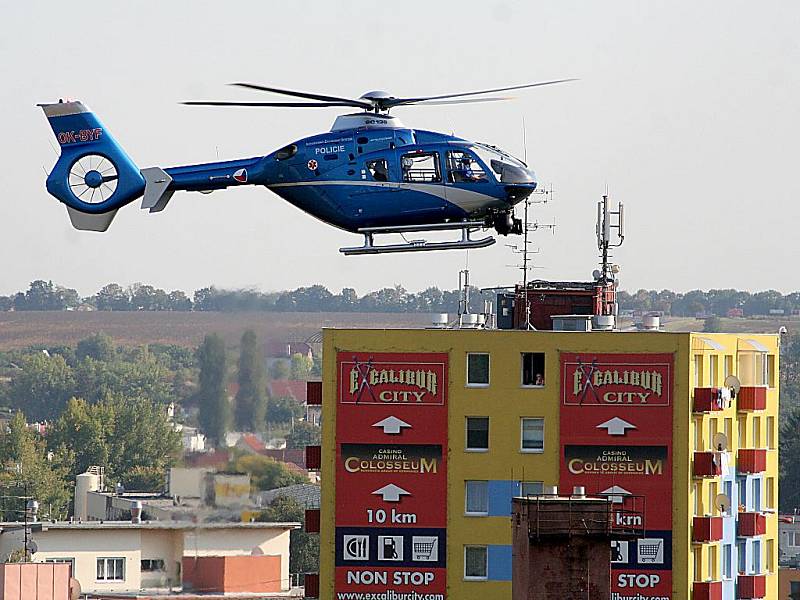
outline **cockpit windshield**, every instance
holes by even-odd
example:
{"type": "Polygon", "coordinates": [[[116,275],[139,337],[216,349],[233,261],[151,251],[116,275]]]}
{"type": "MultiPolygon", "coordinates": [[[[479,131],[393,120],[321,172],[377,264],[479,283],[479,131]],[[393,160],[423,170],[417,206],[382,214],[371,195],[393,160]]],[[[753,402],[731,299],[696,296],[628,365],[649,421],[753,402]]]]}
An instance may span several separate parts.
{"type": "Polygon", "coordinates": [[[521,184],[526,183],[536,183],[536,178],[532,171],[521,161],[496,147],[480,143],[477,143],[470,147],[489,168],[494,172],[501,183],[521,184]]]}

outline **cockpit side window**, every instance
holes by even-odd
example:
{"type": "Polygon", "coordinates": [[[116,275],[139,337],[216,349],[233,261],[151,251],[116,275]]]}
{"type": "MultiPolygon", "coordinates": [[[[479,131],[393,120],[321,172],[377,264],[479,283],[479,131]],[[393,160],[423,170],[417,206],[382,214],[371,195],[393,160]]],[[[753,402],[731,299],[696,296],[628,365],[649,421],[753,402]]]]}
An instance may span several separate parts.
{"type": "Polygon", "coordinates": [[[279,161],[286,160],[292,157],[297,153],[298,148],[295,144],[291,144],[287,146],[276,151],[275,155],[275,159],[279,161]]]}
{"type": "Polygon", "coordinates": [[[441,175],[438,157],[438,153],[434,152],[416,152],[402,155],[401,161],[402,179],[405,182],[428,183],[436,183],[441,182],[441,175]]]}
{"type": "Polygon", "coordinates": [[[447,160],[448,178],[451,183],[475,183],[488,182],[489,180],[483,168],[473,155],[465,151],[457,150],[452,150],[447,152],[447,160]]]}
{"type": "Polygon", "coordinates": [[[385,182],[389,180],[388,163],[386,159],[374,159],[366,162],[366,169],[369,174],[371,180],[381,182],[385,182]]]}

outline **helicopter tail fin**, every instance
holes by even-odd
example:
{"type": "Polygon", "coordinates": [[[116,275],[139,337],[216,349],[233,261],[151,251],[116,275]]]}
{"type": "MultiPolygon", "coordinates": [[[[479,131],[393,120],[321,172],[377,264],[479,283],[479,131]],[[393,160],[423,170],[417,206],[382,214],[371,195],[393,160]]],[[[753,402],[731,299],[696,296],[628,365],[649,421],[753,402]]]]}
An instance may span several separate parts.
{"type": "Polygon", "coordinates": [[[61,101],[57,103],[40,104],[60,145],[61,155],[47,178],[46,187],[49,193],[66,205],[72,225],[80,230],[104,231],[108,228],[118,209],[142,195],[145,189],[145,178],[138,168],[96,116],[80,101],[61,101]]]}

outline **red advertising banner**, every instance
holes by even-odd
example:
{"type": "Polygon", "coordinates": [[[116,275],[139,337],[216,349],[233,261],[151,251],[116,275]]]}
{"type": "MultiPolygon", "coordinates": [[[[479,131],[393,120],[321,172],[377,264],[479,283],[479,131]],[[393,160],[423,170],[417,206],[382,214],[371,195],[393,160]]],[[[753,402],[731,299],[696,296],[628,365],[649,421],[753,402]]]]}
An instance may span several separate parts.
{"type": "Polygon", "coordinates": [[[413,591],[443,598],[446,590],[446,569],[447,415],[448,355],[435,353],[359,353],[340,351],[337,356],[336,488],[335,589],[336,593],[382,594],[388,597],[413,591]]]}
{"type": "Polygon", "coordinates": [[[642,537],[612,542],[612,600],[646,600],[650,598],[672,598],[672,520],[673,354],[627,354],[561,353],[560,452],[561,456],[560,483],[562,490],[571,491],[574,486],[583,486],[587,493],[606,495],[620,506],[617,518],[621,527],[634,526],[643,530],[642,537]],[[626,496],[644,496],[644,515],[625,512],[626,496]]]}

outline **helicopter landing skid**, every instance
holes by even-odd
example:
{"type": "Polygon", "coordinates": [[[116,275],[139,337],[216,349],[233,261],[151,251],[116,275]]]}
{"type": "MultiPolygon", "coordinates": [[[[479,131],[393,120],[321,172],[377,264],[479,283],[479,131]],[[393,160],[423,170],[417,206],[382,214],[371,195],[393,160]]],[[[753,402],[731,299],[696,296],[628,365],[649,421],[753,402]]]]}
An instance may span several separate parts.
{"type": "Polygon", "coordinates": [[[340,248],[340,252],[347,256],[358,255],[445,250],[472,249],[488,247],[497,242],[492,236],[479,239],[471,239],[471,234],[484,224],[480,222],[465,222],[463,223],[447,223],[424,226],[404,226],[393,228],[364,228],[358,231],[364,235],[364,245],[359,247],[340,248]],[[457,240],[437,242],[430,242],[426,240],[414,240],[400,244],[378,245],[374,244],[374,234],[403,233],[417,231],[448,230],[449,229],[460,229],[462,233],[461,239],[457,240]]]}

